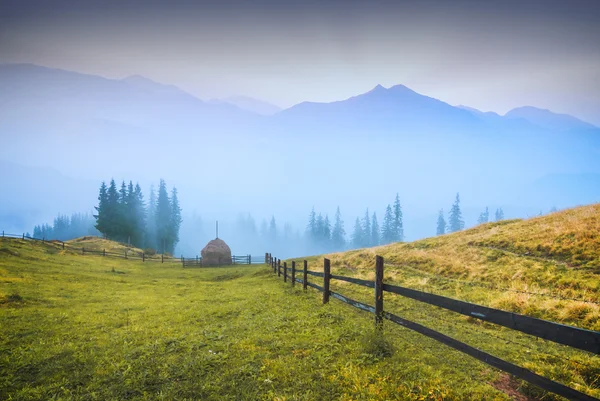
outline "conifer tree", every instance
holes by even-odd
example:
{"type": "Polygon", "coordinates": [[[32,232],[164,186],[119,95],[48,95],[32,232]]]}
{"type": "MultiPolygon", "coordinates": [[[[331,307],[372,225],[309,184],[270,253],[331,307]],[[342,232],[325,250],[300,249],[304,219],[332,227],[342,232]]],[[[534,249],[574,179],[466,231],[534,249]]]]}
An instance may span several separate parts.
{"type": "Polygon", "coordinates": [[[137,182],[133,192],[132,202],[133,204],[132,212],[133,214],[133,224],[134,228],[133,233],[133,243],[139,247],[143,247],[145,243],[146,223],[146,209],[141,188],[137,182]]]}
{"type": "Polygon", "coordinates": [[[495,221],[500,221],[504,219],[504,213],[502,209],[503,208],[498,208],[495,213],[495,221]]]}
{"type": "Polygon", "coordinates": [[[167,191],[165,182],[161,178],[159,186],[157,201],[155,219],[157,244],[159,253],[163,253],[168,252],[170,246],[169,242],[170,238],[170,229],[171,213],[170,200],[167,191]]]}
{"type": "MultiPolygon", "coordinates": [[[[92,215],[96,220],[95,228],[101,233],[106,234],[108,226],[106,211],[108,204],[108,199],[106,183],[102,181],[99,191],[98,202],[98,206],[94,207],[98,214],[92,215]]],[[[34,237],[35,235],[35,229],[34,231],[34,237]]]]}
{"type": "Polygon", "coordinates": [[[444,214],[443,209],[441,209],[438,216],[437,225],[436,235],[441,235],[445,234],[446,230],[446,222],[444,218],[444,214]]]}
{"type": "Polygon", "coordinates": [[[478,224],[483,224],[488,222],[489,220],[489,211],[487,205],[485,211],[481,213],[478,219],[478,224]]]}
{"type": "Polygon", "coordinates": [[[379,225],[377,219],[375,211],[372,216],[371,231],[371,246],[378,246],[380,243],[380,232],[379,225]]]}
{"type": "Polygon", "coordinates": [[[274,244],[277,240],[277,227],[276,222],[274,216],[272,216],[269,226],[269,235],[270,241],[274,244]]]}
{"type": "Polygon", "coordinates": [[[169,226],[170,252],[173,255],[175,248],[179,241],[179,232],[182,221],[181,210],[178,199],[178,193],[175,187],[172,189],[170,210],[171,210],[170,222],[169,226]]]}
{"type": "Polygon", "coordinates": [[[326,247],[328,248],[331,240],[331,225],[327,213],[323,222],[323,239],[325,242],[326,247]]]}
{"type": "Polygon", "coordinates": [[[381,230],[381,244],[391,244],[394,240],[394,219],[391,206],[388,203],[386,210],[381,230]]]}
{"type": "Polygon", "coordinates": [[[334,226],[332,232],[332,245],[334,250],[338,251],[344,249],[345,245],[345,236],[346,234],[344,228],[344,224],[341,217],[340,209],[338,205],[336,212],[334,226]]]}
{"type": "Polygon", "coordinates": [[[145,246],[153,249],[157,249],[156,232],[156,196],[154,188],[154,185],[151,185],[150,189],[146,221],[145,246]]]}
{"type": "Polygon", "coordinates": [[[119,223],[121,214],[120,212],[119,197],[119,193],[116,186],[114,179],[111,179],[107,192],[106,219],[106,231],[104,232],[105,236],[111,239],[116,240],[120,240],[119,236],[120,232],[120,223],[119,223]]]}
{"type": "Polygon", "coordinates": [[[449,226],[449,232],[456,232],[462,230],[464,227],[464,222],[462,219],[462,214],[460,208],[460,198],[458,193],[457,193],[455,201],[451,208],[448,222],[449,226]]]}
{"type": "Polygon", "coordinates": [[[363,247],[364,240],[363,229],[359,218],[357,216],[355,223],[354,230],[352,236],[352,243],[354,248],[359,248],[363,247]]]}
{"type": "Polygon", "coordinates": [[[317,233],[317,229],[316,214],[313,205],[313,207],[309,216],[309,222],[307,226],[307,233],[309,238],[309,242],[313,244],[315,243],[318,235],[317,233]]]}
{"type": "Polygon", "coordinates": [[[363,240],[362,247],[370,247],[371,245],[371,218],[369,214],[368,208],[367,208],[364,216],[362,221],[363,227],[362,231],[363,233],[363,240]]]}
{"type": "Polygon", "coordinates": [[[400,203],[399,195],[397,193],[395,200],[393,208],[394,218],[393,222],[394,242],[400,242],[404,240],[403,217],[402,209],[400,203]]]}

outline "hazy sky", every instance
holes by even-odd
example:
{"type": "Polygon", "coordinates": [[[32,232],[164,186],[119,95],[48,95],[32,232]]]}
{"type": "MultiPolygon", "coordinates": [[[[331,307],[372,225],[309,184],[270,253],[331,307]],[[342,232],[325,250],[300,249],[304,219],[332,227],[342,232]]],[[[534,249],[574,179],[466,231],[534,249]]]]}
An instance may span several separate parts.
{"type": "Polygon", "coordinates": [[[600,1],[476,1],[299,1],[101,1],[49,1],[5,0],[0,3],[0,62],[27,62],[116,78],[139,74],[160,82],[174,84],[202,98],[248,95],[286,107],[305,100],[330,101],[342,99],[367,91],[376,85],[404,84],[421,93],[455,104],[461,104],[502,113],[520,105],[531,105],[571,114],[600,126],[600,1]]]}

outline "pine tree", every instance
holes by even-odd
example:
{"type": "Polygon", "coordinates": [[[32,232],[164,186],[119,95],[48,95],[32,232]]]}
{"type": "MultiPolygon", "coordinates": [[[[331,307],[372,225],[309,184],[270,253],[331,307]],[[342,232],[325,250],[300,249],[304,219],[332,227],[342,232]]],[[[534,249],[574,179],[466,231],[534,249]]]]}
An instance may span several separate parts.
{"type": "Polygon", "coordinates": [[[375,211],[372,216],[371,231],[371,246],[378,246],[380,243],[380,232],[379,225],[377,219],[375,211]]]}
{"type": "Polygon", "coordinates": [[[462,219],[462,214],[460,208],[460,198],[458,193],[457,193],[455,201],[451,208],[449,218],[449,232],[456,232],[462,230],[464,227],[464,222],[462,219]]]}
{"type": "Polygon", "coordinates": [[[338,251],[344,249],[345,245],[345,236],[346,234],[344,228],[344,224],[341,217],[340,209],[338,205],[336,212],[334,226],[332,232],[332,246],[334,250],[338,251]]]}
{"type": "Polygon", "coordinates": [[[181,213],[181,209],[179,203],[177,193],[177,189],[174,187],[172,190],[171,199],[171,203],[170,207],[171,213],[169,225],[169,233],[170,253],[173,254],[176,246],[179,241],[179,232],[182,221],[181,213]]]}
{"type": "Polygon", "coordinates": [[[155,219],[157,244],[159,253],[166,253],[170,248],[170,222],[171,218],[170,201],[165,182],[161,178],[159,186],[157,201],[155,219]]]}
{"type": "Polygon", "coordinates": [[[133,216],[133,224],[134,228],[133,233],[133,243],[138,247],[143,247],[145,243],[146,223],[146,210],[141,189],[141,188],[137,182],[133,192],[132,202],[133,204],[132,210],[133,216]]]}
{"type": "Polygon", "coordinates": [[[104,232],[105,236],[111,239],[115,240],[119,240],[120,226],[120,216],[119,193],[116,186],[114,179],[111,179],[107,192],[106,217],[106,231],[104,232]]]}
{"type": "Polygon", "coordinates": [[[437,225],[436,235],[441,235],[445,234],[446,230],[446,222],[444,218],[444,214],[443,209],[441,209],[438,216],[437,225]]]}
{"type": "Polygon", "coordinates": [[[385,245],[386,244],[391,244],[394,240],[394,226],[393,228],[394,220],[391,207],[388,203],[384,217],[383,223],[381,231],[381,243],[385,245]]]}
{"type": "Polygon", "coordinates": [[[152,184],[150,188],[148,208],[146,217],[146,221],[145,246],[152,249],[157,249],[156,232],[156,195],[152,184]]]}
{"type": "Polygon", "coordinates": [[[403,217],[402,209],[400,203],[399,195],[397,193],[395,200],[393,208],[394,215],[393,226],[394,238],[394,242],[400,242],[404,240],[403,217]]]}
{"type": "Polygon", "coordinates": [[[495,213],[495,221],[500,221],[504,219],[504,213],[502,209],[503,208],[498,208],[495,213]]]}
{"type": "Polygon", "coordinates": [[[316,219],[315,226],[315,232],[314,236],[315,244],[319,245],[323,244],[321,242],[323,237],[324,227],[324,220],[321,213],[320,212],[316,219]]]}
{"type": "Polygon", "coordinates": [[[478,224],[483,224],[488,222],[489,220],[489,211],[487,205],[485,211],[481,213],[478,219],[478,224]]]}
{"type": "Polygon", "coordinates": [[[368,208],[367,208],[364,216],[362,221],[363,229],[362,228],[363,236],[363,240],[362,247],[370,247],[371,245],[371,226],[370,222],[371,218],[369,214],[368,208]]]}
{"type": "MultiPolygon", "coordinates": [[[[108,206],[108,199],[106,183],[102,181],[99,191],[98,202],[99,200],[98,206],[94,207],[98,214],[92,215],[96,220],[95,228],[103,234],[106,234],[108,224],[107,219],[106,210],[108,206]]],[[[35,230],[34,235],[35,237],[35,230]]]]}
{"type": "Polygon", "coordinates": [[[327,213],[323,222],[323,233],[322,231],[323,239],[327,247],[328,247],[331,240],[331,225],[327,213]]]}
{"type": "Polygon", "coordinates": [[[307,226],[307,232],[309,240],[309,242],[313,244],[316,242],[317,238],[317,229],[316,214],[313,205],[313,207],[309,216],[309,222],[307,226]]]}
{"type": "Polygon", "coordinates": [[[360,220],[357,216],[355,223],[354,230],[352,236],[352,243],[354,248],[361,248],[364,241],[363,228],[361,224],[360,220]]]}

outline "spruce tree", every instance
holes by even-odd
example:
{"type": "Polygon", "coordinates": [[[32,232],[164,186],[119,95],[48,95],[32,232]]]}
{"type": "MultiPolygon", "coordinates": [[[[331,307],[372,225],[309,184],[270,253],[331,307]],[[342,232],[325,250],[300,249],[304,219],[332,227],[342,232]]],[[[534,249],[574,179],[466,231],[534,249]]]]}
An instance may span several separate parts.
{"type": "Polygon", "coordinates": [[[363,247],[364,240],[363,229],[360,219],[357,216],[355,223],[354,230],[352,236],[352,243],[354,248],[359,248],[363,247]]]}
{"type": "Polygon", "coordinates": [[[483,224],[488,222],[489,220],[489,211],[487,205],[485,211],[481,213],[478,219],[478,224],[483,224]]]}
{"type": "Polygon", "coordinates": [[[394,242],[400,242],[404,240],[403,217],[402,209],[400,203],[399,195],[397,193],[395,200],[393,208],[394,218],[393,222],[394,242]]]}
{"type": "Polygon", "coordinates": [[[314,244],[316,242],[317,238],[317,229],[316,214],[313,205],[313,207],[309,216],[309,222],[307,226],[307,232],[310,244],[314,244]]]}
{"type": "Polygon", "coordinates": [[[436,235],[441,235],[445,234],[446,230],[446,222],[444,218],[444,214],[443,209],[441,209],[438,216],[437,225],[436,235]]]}
{"type": "Polygon", "coordinates": [[[157,249],[156,232],[156,196],[153,185],[151,185],[149,195],[148,208],[146,216],[146,224],[145,243],[145,247],[153,249],[157,249]]]}
{"type": "Polygon", "coordinates": [[[346,234],[344,228],[344,224],[341,217],[340,209],[338,205],[336,212],[334,226],[332,232],[332,246],[334,250],[339,251],[344,249],[345,245],[345,236],[346,234]]]}
{"type": "Polygon", "coordinates": [[[276,222],[274,216],[272,216],[269,226],[269,238],[272,244],[275,244],[277,241],[277,236],[278,238],[277,231],[277,227],[276,222]]]}
{"type": "Polygon", "coordinates": [[[165,182],[161,178],[159,186],[157,201],[155,219],[157,244],[159,253],[166,253],[170,248],[170,224],[171,218],[170,201],[165,182]]]}
{"type": "Polygon", "coordinates": [[[362,233],[363,231],[363,242],[362,247],[370,247],[371,245],[371,218],[369,214],[368,208],[367,208],[362,222],[363,226],[362,233]]]}
{"type": "MultiPolygon", "coordinates": [[[[98,206],[94,207],[98,214],[92,215],[96,220],[95,228],[102,234],[106,234],[108,224],[107,219],[106,210],[108,206],[108,199],[106,183],[102,181],[99,191],[98,202],[98,206]]],[[[35,237],[35,230],[34,235],[35,237]]]]}
{"type": "Polygon", "coordinates": [[[322,238],[323,244],[322,248],[325,250],[329,250],[331,245],[331,225],[327,213],[323,221],[323,225],[322,238]]]}
{"type": "Polygon", "coordinates": [[[500,221],[504,219],[504,213],[502,209],[503,208],[498,208],[495,213],[495,221],[500,221]]]}
{"type": "Polygon", "coordinates": [[[136,186],[133,190],[134,195],[132,199],[133,205],[134,205],[132,209],[134,225],[133,236],[134,239],[133,242],[137,247],[143,247],[145,243],[146,223],[146,208],[144,202],[142,191],[140,186],[136,182],[136,186]]]}
{"type": "Polygon", "coordinates": [[[464,227],[464,222],[462,219],[462,214],[460,208],[460,198],[458,193],[457,193],[455,201],[451,208],[448,222],[449,226],[449,232],[456,232],[462,230],[464,227]]]}
{"type": "Polygon", "coordinates": [[[118,237],[120,230],[120,216],[119,193],[116,186],[114,179],[111,179],[107,192],[106,217],[106,230],[103,234],[110,239],[117,240],[121,239],[118,237]]]}
{"type": "Polygon", "coordinates": [[[171,200],[171,208],[170,206],[171,214],[169,227],[170,247],[170,253],[173,254],[176,246],[179,241],[179,232],[182,221],[181,210],[178,199],[177,190],[175,187],[172,189],[171,200]]]}
{"type": "Polygon", "coordinates": [[[391,206],[388,203],[386,210],[381,230],[381,243],[385,245],[386,244],[391,244],[394,240],[394,219],[391,206]]]}
{"type": "Polygon", "coordinates": [[[380,243],[380,231],[378,222],[375,211],[372,216],[371,231],[371,246],[378,246],[380,243]]]}

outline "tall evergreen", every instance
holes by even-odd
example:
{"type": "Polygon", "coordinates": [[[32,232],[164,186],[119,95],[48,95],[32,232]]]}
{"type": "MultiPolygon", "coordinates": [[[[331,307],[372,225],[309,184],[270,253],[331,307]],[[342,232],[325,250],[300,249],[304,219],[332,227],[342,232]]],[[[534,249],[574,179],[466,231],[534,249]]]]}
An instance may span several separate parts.
{"type": "Polygon", "coordinates": [[[154,188],[154,185],[151,185],[150,189],[146,221],[145,246],[146,247],[154,249],[157,249],[156,232],[156,196],[154,188]]]}
{"type": "Polygon", "coordinates": [[[354,230],[352,236],[352,244],[354,248],[361,248],[363,247],[364,239],[363,228],[360,220],[357,216],[355,223],[354,230]]]}
{"type": "Polygon", "coordinates": [[[437,226],[436,235],[441,235],[445,234],[446,230],[446,221],[445,221],[443,209],[440,209],[437,221],[437,226]]]}
{"type": "Polygon", "coordinates": [[[278,235],[277,234],[277,227],[276,223],[275,218],[276,217],[272,216],[269,226],[269,237],[270,241],[274,244],[277,240],[278,235]]]}
{"type": "Polygon", "coordinates": [[[489,220],[489,211],[487,206],[486,205],[485,211],[481,213],[478,219],[478,224],[483,224],[488,222],[489,220]]]}
{"type": "Polygon", "coordinates": [[[393,242],[395,237],[394,228],[394,219],[391,206],[388,203],[386,210],[381,230],[381,244],[389,244],[393,242]]]}
{"type": "Polygon", "coordinates": [[[340,209],[338,205],[335,216],[335,220],[332,232],[332,246],[334,250],[338,251],[344,249],[345,245],[345,236],[346,234],[344,228],[344,224],[341,217],[340,209]]]}
{"type": "Polygon", "coordinates": [[[465,224],[462,218],[462,214],[460,208],[460,198],[458,193],[457,193],[455,201],[451,208],[448,223],[449,227],[449,232],[455,232],[459,231],[463,229],[465,224]]]}
{"type": "Polygon", "coordinates": [[[394,217],[393,224],[394,238],[394,242],[400,242],[404,240],[403,217],[403,215],[399,197],[397,193],[394,203],[393,209],[394,217]]]}
{"type": "Polygon", "coordinates": [[[171,245],[170,253],[173,254],[175,248],[179,241],[179,232],[182,221],[181,210],[178,199],[178,193],[175,187],[172,189],[171,200],[171,212],[169,230],[170,247],[171,245]]]}
{"type": "Polygon", "coordinates": [[[107,192],[106,217],[106,231],[104,233],[109,239],[120,240],[120,224],[119,222],[121,217],[119,199],[119,194],[114,179],[111,179],[107,192]]]}
{"type": "Polygon", "coordinates": [[[362,247],[370,247],[371,245],[371,218],[369,214],[368,208],[367,208],[364,216],[362,221],[363,227],[363,240],[362,247]]]}
{"type": "Polygon", "coordinates": [[[156,228],[157,248],[160,253],[168,252],[170,248],[170,233],[171,207],[170,200],[168,195],[165,182],[161,178],[159,186],[157,201],[155,219],[156,228]]]}
{"type": "Polygon", "coordinates": [[[310,242],[314,244],[316,242],[317,236],[317,230],[318,232],[317,226],[316,215],[314,207],[314,205],[309,216],[309,222],[307,226],[307,231],[308,237],[310,242]]]}
{"type": "Polygon", "coordinates": [[[327,213],[323,222],[323,230],[322,234],[325,247],[329,248],[330,243],[331,239],[331,225],[327,213]]]}
{"type": "Polygon", "coordinates": [[[380,232],[379,225],[377,219],[375,211],[372,216],[371,231],[371,246],[376,246],[380,245],[380,232]]]}
{"type": "MultiPolygon", "coordinates": [[[[98,202],[98,206],[95,207],[97,214],[93,215],[96,220],[95,228],[101,233],[105,233],[108,228],[108,224],[106,212],[107,212],[108,202],[107,187],[104,181],[102,181],[99,191],[98,202]]],[[[34,233],[35,236],[35,230],[34,233]]]]}
{"type": "Polygon", "coordinates": [[[495,213],[495,221],[500,221],[504,219],[504,213],[502,209],[503,208],[498,208],[495,213]]]}

